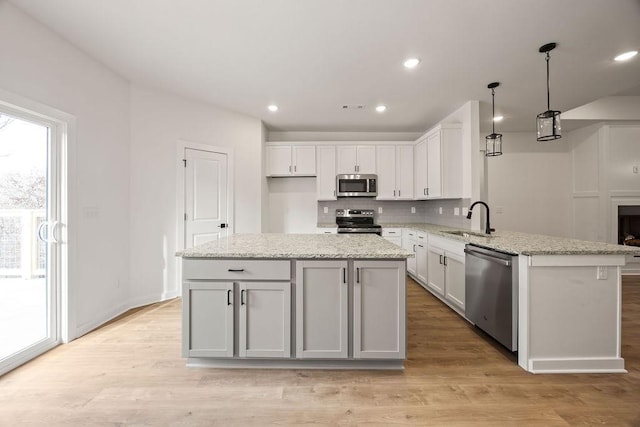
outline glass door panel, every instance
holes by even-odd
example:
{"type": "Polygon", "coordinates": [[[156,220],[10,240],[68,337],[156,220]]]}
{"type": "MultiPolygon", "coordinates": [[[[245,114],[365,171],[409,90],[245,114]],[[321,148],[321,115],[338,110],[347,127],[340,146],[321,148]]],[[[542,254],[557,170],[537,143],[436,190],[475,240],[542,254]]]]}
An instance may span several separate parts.
{"type": "Polygon", "coordinates": [[[0,109],[0,376],[10,364],[16,366],[53,346],[57,341],[57,299],[55,273],[56,250],[54,237],[56,215],[55,166],[56,152],[50,125],[4,111],[0,109]]]}

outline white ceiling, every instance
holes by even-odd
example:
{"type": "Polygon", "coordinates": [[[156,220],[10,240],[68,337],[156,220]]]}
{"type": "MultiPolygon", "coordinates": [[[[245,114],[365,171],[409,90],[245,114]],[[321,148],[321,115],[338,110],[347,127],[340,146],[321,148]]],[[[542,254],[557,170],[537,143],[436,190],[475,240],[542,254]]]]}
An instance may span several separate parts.
{"type": "MultiPolygon", "coordinates": [[[[487,103],[492,99],[487,84],[496,80],[502,84],[496,91],[496,110],[505,116],[497,131],[535,131],[535,114],[546,110],[545,61],[538,48],[549,41],[559,45],[551,54],[551,107],[565,111],[611,94],[637,94],[640,87],[640,56],[627,63],[614,63],[612,59],[617,53],[640,49],[640,1],[632,0],[218,0],[10,0],[14,4],[131,81],[152,86],[262,119],[270,130],[327,131],[423,131],[472,98],[487,103]],[[402,68],[404,58],[418,56],[423,61],[414,71],[402,68]],[[365,104],[364,110],[342,110],[342,104],[365,104]],[[389,106],[384,115],[374,112],[378,102],[389,106]],[[269,113],[265,107],[273,102],[281,107],[277,113],[269,113]]],[[[489,124],[490,107],[482,106],[483,129],[489,124]]]]}

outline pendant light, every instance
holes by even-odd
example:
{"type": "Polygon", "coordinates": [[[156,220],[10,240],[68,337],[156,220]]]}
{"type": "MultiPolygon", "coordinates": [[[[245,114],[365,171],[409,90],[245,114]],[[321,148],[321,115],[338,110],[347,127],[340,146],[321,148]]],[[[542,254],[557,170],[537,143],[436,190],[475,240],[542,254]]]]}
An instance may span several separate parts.
{"type": "Polygon", "coordinates": [[[492,133],[486,136],[485,140],[486,144],[486,149],[485,153],[486,157],[490,157],[502,155],[502,134],[497,134],[495,131],[495,89],[501,83],[495,82],[488,84],[488,88],[491,89],[492,99],[492,133]]]}
{"type": "Polygon", "coordinates": [[[550,141],[561,138],[560,111],[555,110],[551,110],[550,105],[549,72],[549,61],[550,57],[549,52],[556,47],[556,43],[548,43],[539,48],[539,53],[546,53],[547,91],[547,111],[544,112],[537,115],[537,141],[542,142],[550,141]]]}

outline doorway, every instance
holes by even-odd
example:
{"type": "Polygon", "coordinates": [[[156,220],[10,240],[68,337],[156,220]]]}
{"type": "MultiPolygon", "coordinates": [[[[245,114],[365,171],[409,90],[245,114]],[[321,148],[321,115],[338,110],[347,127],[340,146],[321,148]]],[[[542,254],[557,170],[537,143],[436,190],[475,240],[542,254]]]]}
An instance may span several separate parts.
{"type": "Polygon", "coordinates": [[[59,244],[61,232],[60,221],[61,204],[60,199],[60,147],[58,123],[47,120],[38,115],[0,105],[0,375],[50,349],[60,342],[60,261],[59,244]]]}

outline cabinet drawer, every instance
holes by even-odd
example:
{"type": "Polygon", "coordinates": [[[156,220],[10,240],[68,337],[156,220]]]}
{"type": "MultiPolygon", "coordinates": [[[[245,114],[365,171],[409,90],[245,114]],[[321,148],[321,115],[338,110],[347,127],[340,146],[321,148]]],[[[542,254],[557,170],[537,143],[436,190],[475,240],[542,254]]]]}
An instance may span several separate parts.
{"type": "Polygon", "coordinates": [[[400,228],[383,228],[382,231],[382,236],[385,237],[401,237],[401,232],[402,232],[400,228]]]}
{"type": "Polygon", "coordinates": [[[183,278],[195,280],[199,279],[204,280],[230,280],[235,281],[258,280],[291,280],[291,265],[289,260],[280,260],[276,261],[266,260],[253,260],[239,259],[235,260],[227,259],[223,260],[215,259],[191,259],[185,258],[183,261],[183,278]]]}

